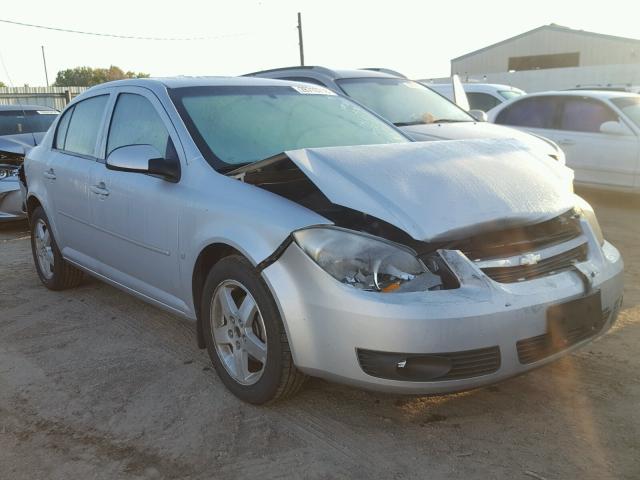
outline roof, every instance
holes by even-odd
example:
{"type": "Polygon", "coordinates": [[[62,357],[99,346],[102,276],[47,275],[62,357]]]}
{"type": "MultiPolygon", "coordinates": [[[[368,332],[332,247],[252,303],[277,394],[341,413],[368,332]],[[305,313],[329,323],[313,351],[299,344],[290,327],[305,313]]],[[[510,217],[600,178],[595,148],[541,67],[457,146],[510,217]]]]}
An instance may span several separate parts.
{"type": "Polygon", "coordinates": [[[126,79],[102,83],[92,87],[87,90],[73,99],[71,103],[76,103],[102,89],[123,86],[133,86],[145,88],[158,93],[167,88],[200,87],[213,86],[281,86],[284,84],[297,84],[301,83],[268,78],[248,77],[200,76],[178,76],[174,77],[164,77],[146,78],[126,79]]]}
{"type": "Polygon", "coordinates": [[[0,106],[0,111],[25,111],[23,110],[32,111],[55,111],[55,108],[48,106],[31,105],[23,104],[12,104],[8,105],[4,104],[0,106]]]}
{"type": "MultiPolygon", "coordinates": [[[[638,94],[629,92],[612,91],[602,90],[564,90],[560,91],[554,91],[538,92],[527,94],[526,97],[538,96],[565,96],[588,97],[600,99],[608,99],[622,97],[640,97],[638,94]]],[[[524,97],[518,97],[521,98],[526,98],[524,97]]]]}
{"type": "Polygon", "coordinates": [[[290,71],[292,72],[300,70],[311,70],[329,77],[334,80],[344,78],[366,78],[370,77],[383,78],[398,78],[397,76],[385,72],[365,69],[333,69],[321,66],[292,66],[259,71],[246,74],[244,76],[250,76],[269,73],[273,73],[290,71]]]}
{"type": "Polygon", "coordinates": [[[479,49],[465,54],[452,59],[451,62],[471,56],[498,46],[543,30],[568,33],[618,41],[633,42],[640,44],[640,40],[626,37],[616,36],[575,29],[551,23],[553,24],[544,25],[525,32],[479,49]]]}

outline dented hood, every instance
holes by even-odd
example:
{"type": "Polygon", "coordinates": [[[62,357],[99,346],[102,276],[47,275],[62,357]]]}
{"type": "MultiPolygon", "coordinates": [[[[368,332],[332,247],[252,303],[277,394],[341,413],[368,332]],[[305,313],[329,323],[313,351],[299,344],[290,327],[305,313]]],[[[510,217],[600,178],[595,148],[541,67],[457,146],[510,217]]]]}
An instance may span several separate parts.
{"type": "Polygon", "coordinates": [[[382,145],[314,148],[287,151],[286,154],[307,177],[334,203],[374,216],[403,230],[416,240],[427,241],[456,239],[490,230],[545,221],[573,207],[572,171],[543,155],[537,155],[517,140],[461,140],[382,145]]]}

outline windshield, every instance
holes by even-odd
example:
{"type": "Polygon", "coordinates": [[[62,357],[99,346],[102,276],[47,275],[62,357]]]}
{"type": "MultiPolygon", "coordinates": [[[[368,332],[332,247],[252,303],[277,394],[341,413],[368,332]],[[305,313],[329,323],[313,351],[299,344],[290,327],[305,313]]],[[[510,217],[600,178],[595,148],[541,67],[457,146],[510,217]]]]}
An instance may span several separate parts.
{"type": "Polygon", "coordinates": [[[44,110],[40,111],[30,110],[20,111],[12,110],[10,111],[0,111],[0,135],[10,135],[28,133],[46,132],[51,124],[59,113],[53,110],[44,110]]]}
{"type": "Polygon", "coordinates": [[[524,91],[517,89],[513,89],[509,90],[503,90],[499,91],[499,93],[504,99],[508,100],[524,95],[525,93],[524,91]]]}
{"type": "Polygon", "coordinates": [[[466,122],[475,121],[472,117],[444,97],[417,82],[397,78],[354,78],[337,80],[338,84],[344,91],[348,95],[396,125],[401,126],[442,122],[466,122]]]}
{"type": "Polygon", "coordinates": [[[629,119],[637,126],[640,127],[640,96],[635,97],[625,97],[613,98],[611,99],[612,103],[616,105],[625,115],[629,119]]]}
{"type": "Polygon", "coordinates": [[[171,90],[171,96],[188,129],[204,156],[218,170],[258,161],[285,151],[303,148],[409,142],[407,138],[383,121],[350,100],[337,95],[323,87],[308,86],[254,86],[188,87],[171,90]]]}

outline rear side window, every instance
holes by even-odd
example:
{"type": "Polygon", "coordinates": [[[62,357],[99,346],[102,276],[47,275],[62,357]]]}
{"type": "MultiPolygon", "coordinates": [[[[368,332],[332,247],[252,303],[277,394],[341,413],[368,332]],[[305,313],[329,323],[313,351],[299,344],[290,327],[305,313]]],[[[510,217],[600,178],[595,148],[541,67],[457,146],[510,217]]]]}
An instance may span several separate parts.
{"type": "Polygon", "coordinates": [[[65,150],[65,142],[69,124],[71,118],[75,107],[71,107],[64,112],[58,124],[57,129],[55,140],[55,149],[65,150]]]}
{"type": "Polygon", "coordinates": [[[601,125],[608,121],[618,121],[618,115],[606,105],[596,100],[585,98],[564,98],[560,127],[563,130],[594,133],[599,133],[601,125]]]}
{"type": "Polygon", "coordinates": [[[108,95],[102,95],[83,100],[75,105],[69,122],[64,143],[64,150],[73,153],[90,156],[94,155],[98,134],[103,118],[106,105],[108,99],[108,95]]]}
{"type": "Polygon", "coordinates": [[[122,93],[118,97],[111,121],[107,146],[107,155],[117,148],[129,145],[148,144],[153,146],[162,154],[166,156],[169,140],[169,134],[163,122],[155,108],[145,97],[136,94],[122,93]]]}
{"type": "Polygon", "coordinates": [[[507,107],[499,113],[496,119],[496,123],[500,124],[536,128],[554,128],[555,121],[558,104],[560,103],[558,99],[553,97],[531,97],[516,102],[507,107]]]}
{"type": "Polygon", "coordinates": [[[486,93],[472,92],[466,92],[469,102],[471,109],[476,109],[481,110],[486,112],[490,110],[501,102],[496,98],[491,95],[486,93]]]}

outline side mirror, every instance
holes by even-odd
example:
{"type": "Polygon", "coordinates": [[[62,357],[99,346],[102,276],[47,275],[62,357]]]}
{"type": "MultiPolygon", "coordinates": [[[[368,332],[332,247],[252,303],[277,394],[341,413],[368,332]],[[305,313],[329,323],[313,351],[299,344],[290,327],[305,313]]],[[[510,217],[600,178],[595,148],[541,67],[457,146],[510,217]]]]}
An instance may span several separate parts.
{"type": "Polygon", "coordinates": [[[477,109],[473,109],[468,111],[468,113],[478,121],[481,122],[486,122],[488,121],[488,117],[486,113],[482,110],[477,109]]]}
{"type": "Polygon", "coordinates": [[[145,173],[159,176],[171,182],[177,182],[180,177],[180,168],[178,159],[165,159],[163,155],[152,146],[147,144],[141,144],[137,145],[129,145],[120,147],[112,151],[108,156],[106,160],[106,167],[112,170],[139,173],[145,173]]]}
{"type": "Polygon", "coordinates": [[[600,127],[600,132],[605,134],[623,136],[632,134],[631,133],[627,126],[623,124],[619,121],[608,121],[603,123],[600,127]]]}

